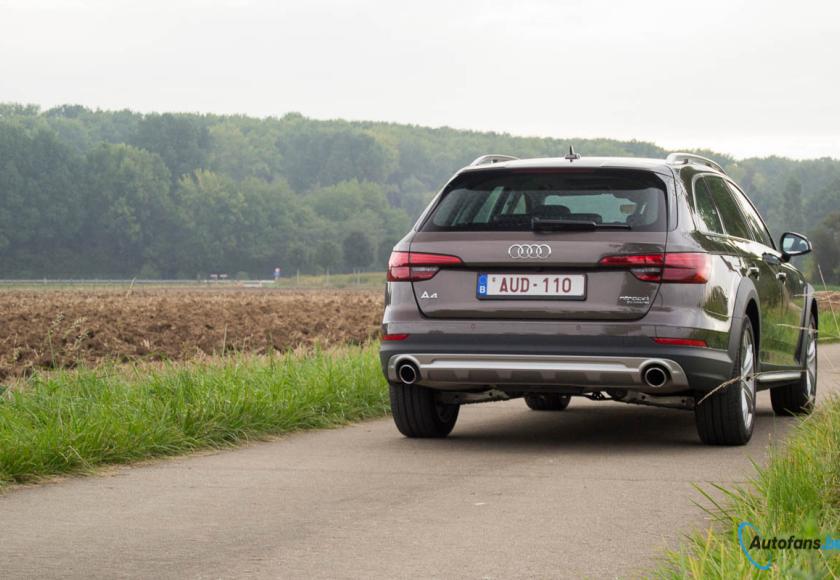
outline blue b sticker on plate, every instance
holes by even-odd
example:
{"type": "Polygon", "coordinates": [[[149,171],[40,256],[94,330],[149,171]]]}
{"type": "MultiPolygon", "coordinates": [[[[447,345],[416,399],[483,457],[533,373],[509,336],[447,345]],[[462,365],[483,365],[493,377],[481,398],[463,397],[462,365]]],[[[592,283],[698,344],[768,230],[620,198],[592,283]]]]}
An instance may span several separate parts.
{"type": "Polygon", "coordinates": [[[480,296],[487,296],[487,274],[482,274],[478,276],[477,287],[477,294],[480,296]]]}

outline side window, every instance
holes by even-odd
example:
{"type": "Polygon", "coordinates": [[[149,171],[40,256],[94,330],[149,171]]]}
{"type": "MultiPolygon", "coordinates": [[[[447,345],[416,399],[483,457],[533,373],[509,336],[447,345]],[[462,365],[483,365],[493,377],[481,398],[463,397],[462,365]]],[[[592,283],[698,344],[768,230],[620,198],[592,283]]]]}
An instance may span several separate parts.
{"type": "Polygon", "coordinates": [[[772,248],[774,245],[771,237],[759,215],[745,195],[739,188],[731,183],[727,183],[732,193],[738,201],[740,205],[749,227],[752,234],[752,238],[756,241],[772,248]]]}
{"type": "Polygon", "coordinates": [[[711,195],[705,183],[705,179],[701,178],[696,181],[694,189],[694,204],[695,214],[701,222],[701,229],[708,232],[722,234],[724,233],[721,220],[717,208],[712,200],[711,195]]]}
{"type": "Polygon", "coordinates": [[[704,179],[710,191],[713,200],[718,209],[720,217],[727,234],[733,236],[745,239],[752,239],[750,235],[750,230],[736,200],[733,196],[726,183],[723,179],[715,176],[711,176],[704,179]]]}

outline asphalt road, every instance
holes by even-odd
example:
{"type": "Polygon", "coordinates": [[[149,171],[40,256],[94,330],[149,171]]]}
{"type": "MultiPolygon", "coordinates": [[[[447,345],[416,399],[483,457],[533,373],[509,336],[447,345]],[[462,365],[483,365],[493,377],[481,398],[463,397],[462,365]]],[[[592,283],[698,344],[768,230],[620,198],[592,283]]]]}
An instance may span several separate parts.
{"type": "MultiPolygon", "coordinates": [[[[748,459],[763,460],[768,444],[781,438],[793,420],[773,417],[766,392],[760,394],[760,415],[751,444],[741,448],[708,448],[698,442],[691,413],[576,399],[565,413],[530,412],[521,400],[465,407],[452,437],[441,441],[406,440],[398,435],[389,418],[335,430],[302,433],[237,449],[111,470],[100,475],[14,489],[0,497],[0,578],[36,577],[251,578],[314,578],[470,577],[474,578],[634,576],[644,572],[666,548],[678,545],[681,534],[706,525],[693,483],[714,482],[729,484],[743,481],[753,472],[748,459]]],[[[821,348],[820,396],[840,391],[840,344],[821,348]]]]}

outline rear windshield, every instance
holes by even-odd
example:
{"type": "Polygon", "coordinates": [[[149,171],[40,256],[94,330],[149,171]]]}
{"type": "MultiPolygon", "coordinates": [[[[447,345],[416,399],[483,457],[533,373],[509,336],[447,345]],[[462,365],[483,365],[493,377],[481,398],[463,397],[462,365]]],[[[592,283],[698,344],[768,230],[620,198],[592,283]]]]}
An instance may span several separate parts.
{"type": "Polygon", "coordinates": [[[593,171],[589,172],[535,171],[501,171],[466,172],[452,182],[422,227],[422,231],[524,231],[532,229],[532,219],[584,221],[627,228],[636,231],[666,231],[665,185],[655,175],[645,172],[593,171]]]}

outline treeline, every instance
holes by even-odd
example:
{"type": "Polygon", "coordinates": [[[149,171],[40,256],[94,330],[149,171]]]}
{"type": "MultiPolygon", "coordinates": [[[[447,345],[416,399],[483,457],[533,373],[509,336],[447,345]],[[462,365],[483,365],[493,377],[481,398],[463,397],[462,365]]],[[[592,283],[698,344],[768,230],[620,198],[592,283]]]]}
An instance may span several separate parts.
{"type": "MultiPolygon", "coordinates": [[[[128,111],[94,111],[73,104],[44,111],[32,105],[0,104],[0,277],[86,277],[97,276],[189,278],[215,273],[266,278],[278,265],[286,274],[382,268],[390,251],[434,193],[456,170],[487,151],[529,157],[562,155],[571,141],[584,155],[664,156],[667,152],[651,143],[606,140],[521,138],[508,135],[370,122],[316,121],[293,113],[280,118],[183,114],[141,114],[128,111]]],[[[823,273],[834,281],[840,280],[838,232],[840,213],[840,161],[826,159],[800,162],[779,158],[737,160],[711,152],[703,152],[724,164],[760,206],[776,236],[787,228],[811,234],[819,245],[823,273]]]]}

